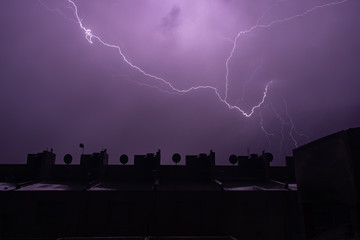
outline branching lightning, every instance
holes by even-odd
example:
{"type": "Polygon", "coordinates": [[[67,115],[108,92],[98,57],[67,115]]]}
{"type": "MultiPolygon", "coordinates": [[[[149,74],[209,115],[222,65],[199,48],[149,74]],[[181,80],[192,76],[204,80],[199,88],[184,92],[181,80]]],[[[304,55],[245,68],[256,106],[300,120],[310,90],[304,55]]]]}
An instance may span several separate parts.
{"type": "Polygon", "coordinates": [[[270,132],[269,131],[265,129],[264,124],[264,120],[262,115],[262,111],[260,110],[259,109],[260,125],[260,126],[263,132],[264,132],[267,139],[269,145],[269,149],[271,149],[271,144],[272,146],[271,142],[270,137],[275,137],[275,134],[270,132]]]}
{"type": "Polygon", "coordinates": [[[264,29],[269,28],[277,24],[283,23],[286,22],[299,18],[303,17],[319,9],[336,5],[342,4],[348,1],[349,0],[341,0],[343,1],[329,3],[327,4],[316,6],[303,12],[299,14],[293,15],[287,18],[286,18],[275,20],[267,24],[259,24],[260,20],[265,16],[263,15],[261,16],[257,22],[257,24],[251,27],[246,30],[239,31],[234,40],[233,41],[233,46],[227,59],[226,58],[225,67],[226,65],[225,83],[226,87],[225,92],[225,96],[224,101],[226,102],[227,101],[229,86],[229,64],[232,58],[237,46],[237,42],[240,37],[249,33],[257,29],[264,29]]]}
{"type": "MultiPolygon", "coordinates": [[[[149,73],[145,71],[138,66],[133,63],[125,56],[120,47],[120,46],[108,43],[101,39],[99,36],[92,33],[91,29],[85,27],[79,15],[77,6],[73,0],[67,0],[71,5],[73,7],[75,16],[80,27],[85,33],[85,37],[89,43],[93,44],[94,38],[103,45],[107,47],[116,49],[119,53],[123,60],[131,67],[135,69],[145,76],[156,80],[161,82],[167,86],[174,92],[180,94],[187,93],[191,91],[203,89],[209,89],[213,91],[221,102],[225,104],[230,110],[233,109],[238,111],[246,117],[251,117],[257,108],[258,109],[264,103],[268,92],[268,90],[272,81],[266,84],[262,97],[258,104],[254,105],[251,110],[247,112],[239,107],[240,106],[233,105],[228,102],[229,81],[229,64],[237,47],[237,43],[240,37],[253,31],[257,29],[269,28],[274,25],[293,20],[294,19],[302,17],[308,14],[313,12],[318,9],[344,3],[349,0],[344,0],[337,2],[330,3],[314,7],[302,13],[294,15],[290,17],[282,19],[275,20],[267,24],[259,24],[260,20],[264,17],[265,12],[258,20],[256,25],[253,26],[246,30],[239,31],[238,33],[232,42],[233,45],[229,55],[225,62],[225,67],[226,71],[225,76],[225,95],[223,98],[216,87],[210,86],[199,86],[191,87],[187,89],[179,89],[175,87],[168,81],[163,78],[157,76],[149,73]]],[[[278,0],[274,5],[278,4],[278,0]]]]}
{"type": "MultiPolygon", "coordinates": [[[[82,20],[79,15],[78,8],[74,0],[66,0],[70,5],[75,17],[75,21],[84,32],[86,40],[91,44],[92,44],[96,41],[103,45],[103,46],[117,50],[123,61],[129,66],[146,77],[158,81],[165,86],[161,88],[147,83],[142,83],[141,85],[155,88],[162,92],[181,95],[193,91],[205,89],[213,91],[218,99],[230,110],[236,110],[244,116],[248,118],[250,117],[258,110],[260,118],[260,124],[261,128],[265,134],[269,143],[269,147],[271,147],[271,143],[270,138],[276,135],[266,130],[263,123],[263,117],[260,109],[266,100],[272,81],[268,82],[264,87],[264,89],[258,103],[251,107],[251,109],[246,111],[236,104],[233,104],[228,101],[229,89],[231,83],[229,78],[230,70],[230,64],[237,49],[240,38],[256,30],[270,28],[276,25],[291,21],[308,15],[320,9],[343,4],[349,0],[343,0],[315,6],[307,10],[289,17],[274,20],[269,23],[261,23],[268,12],[284,0],[278,0],[273,4],[259,17],[254,25],[245,30],[240,30],[234,38],[225,37],[221,37],[231,43],[231,47],[228,55],[224,62],[225,68],[224,81],[225,79],[225,91],[221,93],[217,88],[209,85],[194,86],[187,89],[177,89],[170,81],[146,71],[128,59],[128,58],[123,52],[120,46],[109,43],[105,41],[99,36],[92,32],[90,28],[85,27],[82,20]]],[[[289,114],[286,102],[285,107],[286,113],[284,118],[273,109],[276,117],[281,123],[281,129],[280,152],[283,144],[284,138],[285,125],[290,127],[289,135],[296,148],[298,143],[294,135],[305,137],[306,136],[298,132],[295,127],[293,120],[289,114]]],[[[249,82],[253,77],[253,75],[257,73],[257,68],[252,74],[248,80],[249,82]]],[[[246,81],[241,96],[244,99],[246,81]]],[[[55,9],[49,9],[58,12],[67,18],[62,12],[55,9]]],[[[128,75],[129,80],[133,81],[128,75]]],[[[47,6],[41,2],[45,7],[47,6]]]]}
{"type": "MultiPolygon", "coordinates": [[[[165,79],[149,73],[145,71],[138,66],[134,64],[125,56],[120,47],[116,45],[110,44],[104,41],[98,36],[92,33],[91,29],[85,27],[82,22],[81,18],[79,17],[78,10],[77,6],[73,0],[67,0],[72,6],[74,10],[74,13],[80,27],[85,33],[85,37],[89,43],[93,44],[93,39],[98,40],[104,46],[112,48],[117,49],[120,55],[125,62],[131,67],[135,69],[147,77],[160,81],[170,88],[174,92],[181,94],[187,93],[191,91],[203,89],[210,89],[214,91],[219,100],[223,103],[231,110],[233,109],[238,111],[246,117],[250,117],[255,111],[258,108],[264,103],[271,81],[267,83],[264,90],[263,95],[259,103],[253,106],[250,111],[247,112],[239,107],[235,105],[230,104],[227,100],[227,94],[228,90],[226,89],[225,96],[223,99],[217,88],[210,86],[199,86],[193,87],[186,89],[179,89],[174,87],[170,82],[165,80],[165,79]]],[[[240,35],[238,34],[237,38],[233,42],[234,46],[232,50],[230,55],[226,61],[226,88],[228,87],[228,76],[229,72],[228,68],[228,64],[235,50],[236,46],[236,41],[240,35]]]]}
{"type": "MultiPolygon", "coordinates": [[[[284,130],[285,132],[285,126],[288,126],[289,129],[288,134],[289,137],[293,143],[293,145],[297,148],[299,145],[297,138],[301,137],[306,139],[309,140],[308,136],[299,132],[296,128],[293,120],[288,110],[288,105],[284,98],[283,100],[284,108],[285,112],[284,117],[279,114],[271,103],[269,104],[272,114],[278,119],[281,124],[280,131],[281,139],[280,137],[279,149],[279,153],[282,153],[282,150],[285,137],[284,130]]],[[[272,136],[276,136],[274,134],[270,133],[264,128],[263,123],[263,118],[261,112],[262,111],[259,111],[261,120],[260,123],[261,127],[265,133],[268,139],[272,136]]]]}
{"type": "MultiPolygon", "coordinates": [[[[49,7],[44,3],[40,0],[38,0],[39,3],[48,10],[54,12],[56,12],[61,15],[66,19],[75,23],[77,23],[77,21],[76,21],[72,18],[70,18],[61,11],[59,9],[55,8],[51,8],[49,7]]],[[[65,6],[63,7],[72,8],[69,6],[65,6]]]]}
{"type": "Polygon", "coordinates": [[[295,139],[294,133],[299,136],[301,137],[305,137],[308,141],[309,139],[310,138],[306,135],[299,132],[298,132],[296,128],[293,120],[289,113],[288,108],[287,102],[284,99],[285,110],[286,116],[290,123],[291,127],[289,134],[291,137],[294,143],[295,147],[298,147],[298,143],[295,139]]]}

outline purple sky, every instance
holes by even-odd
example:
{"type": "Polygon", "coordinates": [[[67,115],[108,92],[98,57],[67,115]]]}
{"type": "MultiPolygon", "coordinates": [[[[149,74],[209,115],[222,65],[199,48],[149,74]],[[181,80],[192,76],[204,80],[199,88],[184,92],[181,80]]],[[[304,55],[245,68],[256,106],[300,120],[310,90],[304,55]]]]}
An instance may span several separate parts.
{"type": "Polygon", "coordinates": [[[300,145],[337,131],[360,125],[360,1],[354,0],[321,8],[315,6],[337,2],[333,0],[258,0],[171,0],[75,1],[83,26],[107,43],[119,46],[128,60],[146,72],[166,80],[177,89],[182,90],[204,85],[216,88],[221,98],[225,98],[226,74],[226,61],[230,55],[236,35],[257,25],[267,25],[282,19],[292,19],[273,24],[269,27],[258,27],[238,37],[233,55],[228,62],[228,104],[237,106],[247,112],[261,101],[266,84],[271,81],[265,101],[249,119],[235,109],[229,110],[211,88],[194,90],[182,95],[177,94],[161,81],[146,76],[126,63],[117,50],[103,45],[96,39],[89,43],[75,16],[73,7],[67,0],[45,1],[1,0],[0,5],[1,36],[0,41],[0,105],[1,163],[25,163],[27,153],[35,153],[53,147],[59,164],[66,153],[72,153],[75,163],[79,163],[79,143],[85,143],[85,152],[91,153],[107,147],[111,164],[118,164],[120,154],[127,153],[133,163],[133,155],[162,150],[162,163],[171,163],[171,155],[178,151],[182,156],[215,150],[217,164],[228,164],[228,155],[233,154],[246,155],[248,147],[252,153],[271,152],[275,155],[274,165],[284,165],[284,155],[290,155],[295,143],[290,136],[300,145]],[[316,7],[301,17],[293,17],[316,7]]]}

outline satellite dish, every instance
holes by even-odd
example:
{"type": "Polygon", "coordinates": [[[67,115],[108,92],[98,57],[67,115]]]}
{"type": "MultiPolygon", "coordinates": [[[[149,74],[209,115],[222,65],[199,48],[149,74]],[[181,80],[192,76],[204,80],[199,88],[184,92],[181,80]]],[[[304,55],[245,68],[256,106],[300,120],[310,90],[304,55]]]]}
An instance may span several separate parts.
{"type": "Polygon", "coordinates": [[[181,158],[180,154],[176,153],[174,154],[173,154],[172,158],[173,162],[177,165],[177,163],[179,163],[181,159],[181,158]]]}
{"type": "Polygon", "coordinates": [[[266,161],[271,162],[273,159],[273,155],[270,153],[265,153],[264,152],[263,157],[266,161]]]}
{"type": "Polygon", "coordinates": [[[235,164],[238,162],[238,159],[236,155],[230,155],[229,160],[230,163],[234,165],[235,164]]]}
{"type": "Polygon", "coordinates": [[[120,162],[124,165],[128,163],[128,156],[124,154],[120,156],[120,162]]]}
{"type": "Polygon", "coordinates": [[[72,155],[68,154],[67,153],[64,157],[64,161],[67,165],[71,164],[72,160],[72,155]]]}

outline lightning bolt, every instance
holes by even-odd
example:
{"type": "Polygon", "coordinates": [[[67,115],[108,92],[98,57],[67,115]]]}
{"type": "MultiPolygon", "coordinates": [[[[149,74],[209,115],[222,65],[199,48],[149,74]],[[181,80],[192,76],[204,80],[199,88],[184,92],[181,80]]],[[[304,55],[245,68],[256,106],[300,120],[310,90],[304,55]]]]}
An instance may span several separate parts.
{"type": "MultiPolygon", "coordinates": [[[[306,135],[301,133],[296,129],[295,124],[288,110],[287,102],[283,99],[284,108],[285,112],[284,117],[279,114],[275,109],[275,108],[272,104],[268,104],[270,105],[270,109],[273,115],[278,119],[281,124],[281,128],[280,132],[281,136],[279,149],[279,153],[283,153],[282,152],[283,145],[285,137],[284,131],[285,133],[285,126],[288,126],[289,130],[288,135],[292,141],[296,149],[299,145],[297,138],[301,137],[306,139],[307,142],[310,138],[306,135]]],[[[263,128],[263,132],[264,130],[267,134],[268,133],[267,137],[271,136],[275,136],[270,134],[263,128]]]]}
{"type": "MultiPolygon", "coordinates": [[[[261,99],[258,104],[254,105],[251,110],[247,112],[238,106],[230,104],[227,100],[228,96],[229,86],[229,64],[237,47],[237,43],[240,37],[253,31],[257,29],[262,29],[269,28],[275,25],[293,20],[302,17],[315,11],[321,8],[323,8],[341,4],[349,0],[343,0],[338,2],[334,2],[322,5],[316,6],[299,14],[294,15],[290,17],[281,19],[275,20],[267,24],[259,24],[260,21],[264,16],[266,12],[258,19],[257,24],[253,26],[246,30],[239,31],[236,36],[232,42],[233,45],[229,55],[225,62],[225,67],[226,71],[225,76],[225,96],[222,98],[218,90],[218,89],[212,86],[199,86],[193,87],[186,89],[179,89],[174,87],[170,82],[165,80],[165,79],[149,73],[145,71],[138,66],[132,63],[125,55],[121,50],[120,46],[108,43],[101,39],[99,36],[92,33],[91,29],[84,26],[78,12],[78,8],[73,0],[67,0],[73,7],[75,16],[80,27],[85,33],[85,37],[89,43],[93,44],[94,38],[103,45],[107,47],[116,49],[119,53],[122,58],[128,65],[147,77],[160,81],[170,88],[173,91],[179,94],[187,93],[191,91],[203,89],[209,89],[213,91],[221,102],[223,103],[231,110],[233,109],[238,111],[246,117],[252,116],[256,109],[257,109],[264,103],[271,81],[267,83],[261,99]]],[[[279,3],[279,1],[275,3],[275,5],[279,3]]]]}
{"type": "MultiPolygon", "coordinates": [[[[263,13],[257,20],[255,24],[247,29],[238,31],[235,37],[221,37],[225,40],[230,42],[231,46],[229,54],[225,60],[225,74],[224,78],[225,82],[225,91],[221,94],[217,88],[207,85],[196,86],[185,89],[179,89],[173,86],[170,82],[163,78],[150,73],[144,70],[128,59],[119,46],[106,42],[99,36],[92,32],[90,28],[85,27],[82,20],[79,15],[78,8],[74,0],[66,0],[70,5],[69,7],[73,10],[76,21],[75,21],[84,32],[86,40],[91,44],[92,44],[96,41],[106,47],[114,49],[118,52],[123,61],[129,66],[140,73],[144,76],[163,83],[167,90],[150,84],[145,83],[139,84],[143,86],[152,87],[163,92],[182,95],[192,91],[201,90],[209,90],[213,91],[215,95],[228,109],[237,111],[247,118],[252,116],[257,109],[260,117],[260,126],[267,138],[271,147],[270,137],[275,137],[275,134],[269,132],[265,129],[263,117],[260,109],[264,103],[267,97],[268,91],[273,81],[268,82],[265,86],[262,95],[257,104],[247,111],[235,104],[231,104],[228,100],[230,81],[229,77],[230,71],[230,65],[237,48],[239,42],[242,37],[258,29],[268,29],[276,25],[291,21],[303,17],[321,9],[346,3],[349,0],[342,0],[315,6],[307,10],[289,17],[274,20],[269,23],[261,23],[268,12],[281,2],[285,0],[278,0],[267,9],[263,13]]],[[[285,104],[285,109],[286,113],[284,118],[274,111],[275,116],[281,123],[281,129],[280,152],[281,152],[284,139],[284,126],[290,126],[289,135],[296,148],[298,145],[295,135],[307,138],[307,136],[298,132],[295,127],[293,120],[289,114],[286,102],[285,104]]],[[[242,99],[244,98],[245,92],[245,86],[253,77],[258,70],[256,69],[245,84],[242,93],[242,99]]],[[[52,11],[56,11],[68,18],[66,15],[56,9],[49,9],[52,11]]],[[[130,81],[135,82],[128,75],[127,77],[130,81]]],[[[39,0],[46,8],[49,8],[39,0]]]]}
{"type": "MultiPolygon", "coordinates": [[[[225,98],[221,97],[221,95],[218,90],[218,89],[212,86],[197,86],[186,89],[179,89],[174,87],[170,82],[165,80],[165,79],[149,73],[145,71],[138,66],[132,63],[125,55],[121,50],[120,46],[108,43],[104,41],[98,36],[92,33],[91,29],[87,28],[83,25],[82,20],[79,16],[78,12],[78,8],[74,1],[70,0],[66,0],[73,6],[75,16],[80,27],[84,31],[86,40],[93,45],[94,39],[95,39],[103,45],[107,47],[116,49],[126,64],[133,68],[145,76],[159,81],[163,83],[167,86],[174,92],[179,94],[183,94],[187,93],[191,91],[203,89],[209,89],[213,91],[220,101],[226,105],[230,110],[236,110],[246,117],[252,116],[256,109],[260,107],[264,103],[269,87],[272,82],[267,83],[264,90],[262,97],[258,104],[254,105],[251,110],[247,112],[238,106],[230,104],[227,100],[227,94],[228,90],[226,89],[225,98]]],[[[233,47],[230,55],[226,61],[226,69],[227,67],[226,76],[227,82],[226,86],[228,89],[228,76],[229,72],[228,67],[228,63],[231,59],[232,55],[235,50],[236,46],[237,37],[234,42],[234,47],[233,47]]]]}
{"type": "MultiPolygon", "coordinates": [[[[239,31],[233,41],[233,45],[229,55],[225,63],[226,72],[225,77],[225,85],[226,85],[224,101],[226,102],[227,100],[229,88],[229,64],[237,47],[237,42],[241,36],[248,34],[255,30],[260,29],[265,29],[270,28],[275,25],[293,20],[299,18],[303,17],[319,9],[337,5],[342,4],[348,1],[349,0],[341,0],[343,1],[334,2],[316,6],[301,13],[286,18],[275,20],[267,24],[259,24],[259,23],[269,9],[258,19],[257,24],[251,27],[246,30],[239,31]]],[[[279,1],[274,4],[275,5],[279,3],[279,1]]]]}
{"type": "Polygon", "coordinates": [[[288,108],[287,102],[286,102],[284,98],[285,112],[286,116],[289,121],[291,127],[290,130],[289,134],[291,137],[293,141],[296,148],[299,146],[297,141],[295,139],[294,133],[299,136],[307,139],[308,142],[309,138],[307,135],[298,132],[296,128],[293,120],[289,113],[288,108]]]}
{"type": "MultiPolygon", "coordinates": [[[[61,11],[60,10],[56,8],[52,8],[48,7],[45,3],[40,0],[37,1],[43,6],[43,7],[52,12],[56,12],[61,15],[66,19],[72,22],[77,23],[77,21],[76,21],[72,18],[70,18],[61,11]]],[[[69,6],[64,6],[62,7],[71,8],[70,6],[69,6]]]]}
{"type": "Polygon", "coordinates": [[[271,145],[272,146],[270,137],[275,137],[275,134],[270,132],[267,130],[266,129],[264,125],[264,120],[263,118],[261,109],[259,109],[260,125],[261,128],[265,134],[266,137],[269,145],[269,149],[271,149],[271,145]]]}

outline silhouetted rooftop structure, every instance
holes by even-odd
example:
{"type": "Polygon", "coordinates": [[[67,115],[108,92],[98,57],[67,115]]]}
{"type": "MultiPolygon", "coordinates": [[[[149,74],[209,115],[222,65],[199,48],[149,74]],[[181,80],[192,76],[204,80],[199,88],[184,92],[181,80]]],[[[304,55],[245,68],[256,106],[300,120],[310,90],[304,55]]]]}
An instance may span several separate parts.
{"type": "MultiPolygon", "coordinates": [[[[297,196],[296,187],[290,189],[282,180],[288,178],[286,168],[275,168],[273,175],[269,163],[265,161],[264,155],[237,156],[233,166],[216,166],[214,152],[185,156],[186,165],[160,165],[160,152],[134,156],[134,165],[127,165],[128,158],[125,154],[120,157],[121,165],[108,165],[108,155],[106,149],[97,153],[80,155],[80,165],[72,165],[72,156],[67,154],[64,158],[65,165],[55,165],[55,153],[46,151],[38,154],[29,154],[27,165],[0,164],[0,195],[1,203],[7,206],[0,211],[0,237],[31,238],[44,238],[95,236],[223,236],[211,239],[233,239],[237,237],[254,238],[254,236],[263,236],[272,235],[279,239],[294,235],[287,220],[298,221],[297,216],[289,216],[287,210],[290,205],[295,205],[297,196]]],[[[180,154],[174,154],[173,161],[177,164],[181,159],[180,154]]],[[[194,237],[172,237],[170,239],[197,239],[194,237]]],[[[150,237],[146,239],[169,239],[164,237],[150,237]]]]}
{"type": "Polygon", "coordinates": [[[55,165],[55,152],[47,150],[37,154],[28,154],[27,164],[0,164],[0,238],[34,239],[38,238],[57,239],[81,239],[81,237],[122,236],[114,239],[304,239],[322,238],[321,236],[337,236],[339,240],[359,232],[359,178],[356,173],[359,169],[359,127],[331,135],[308,144],[294,150],[294,157],[286,157],[286,167],[274,167],[270,165],[273,157],[270,153],[252,154],[248,156],[229,155],[230,166],[216,166],[214,152],[185,156],[185,165],[176,165],[182,158],[177,152],[173,157],[174,165],[161,165],[160,149],[155,153],[134,156],[134,165],[128,165],[128,156],[124,155],[120,157],[121,165],[109,165],[107,151],[103,150],[97,153],[80,155],[80,165],[71,164],[72,156],[67,154],[64,158],[65,165],[55,165]],[[306,236],[302,235],[305,226],[306,236]],[[300,191],[298,202],[298,186],[300,191]]]}

